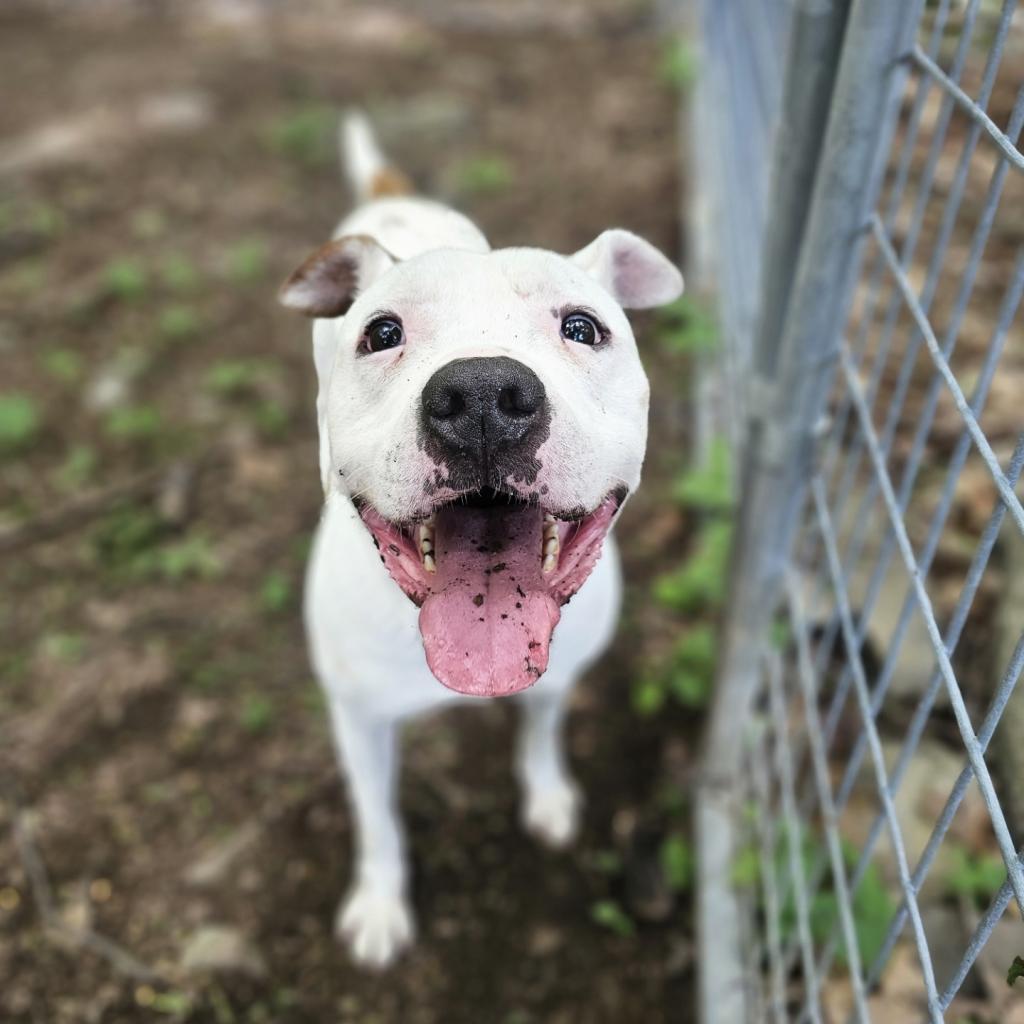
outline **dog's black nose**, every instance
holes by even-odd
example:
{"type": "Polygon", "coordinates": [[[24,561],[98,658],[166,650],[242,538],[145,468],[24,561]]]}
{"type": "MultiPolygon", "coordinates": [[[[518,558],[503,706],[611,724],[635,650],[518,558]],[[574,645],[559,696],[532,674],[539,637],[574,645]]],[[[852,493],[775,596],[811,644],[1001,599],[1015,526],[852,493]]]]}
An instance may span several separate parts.
{"type": "Polygon", "coordinates": [[[525,365],[509,357],[479,357],[458,359],[444,365],[431,376],[422,392],[422,418],[426,432],[449,453],[467,456],[483,469],[494,454],[516,448],[534,439],[548,419],[545,389],[537,375],[525,365]]]}

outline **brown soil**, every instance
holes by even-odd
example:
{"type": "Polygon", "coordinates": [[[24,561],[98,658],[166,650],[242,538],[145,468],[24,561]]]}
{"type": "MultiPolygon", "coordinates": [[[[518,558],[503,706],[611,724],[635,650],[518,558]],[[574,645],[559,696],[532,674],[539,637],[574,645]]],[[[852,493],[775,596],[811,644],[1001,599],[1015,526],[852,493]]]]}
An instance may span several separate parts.
{"type": "Polygon", "coordinates": [[[551,1022],[688,1020],[693,979],[690,907],[666,889],[656,858],[662,836],[686,828],[686,794],[697,724],[674,710],[643,720],[630,711],[630,689],[653,645],[648,582],[685,541],[685,526],[663,495],[682,459],[684,367],[650,344],[647,357],[655,392],[648,480],[621,527],[630,582],[628,610],[616,650],[578,691],[569,730],[570,757],[587,799],[584,833],[570,854],[543,853],[520,832],[510,761],[512,709],[494,703],[419,722],[408,733],[401,799],[409,830],[420,938],[414,951],[382,977],[357,972],[331,937],[331,921],[350,872],[350,821],[303,642],[298,598],[306,546],[319,509],[309,328],[274,305],[275,286],[346,208],[331,136],[335,111],[354,102],[370,108],[392,153],[425,191],[458,202],[498,244],[535,244],[569,252],[616,223],[678,253],[677,99],[657,75],[662,45],[648,4],[606,0],[599,4],[525,5],[514,19],[502,5],[306,5],[287,16],[263,4],[106,3],[54,12],[18,7],[0,19],[0,392],[32,395],[40,423],[29,444],[2,456],[0,587],[0,767],[0,1019],[12,1021],[551,1022]],[[210,922],[240,928],[266,962],[264,977],[185,975],[178,963],[188,936],[210,922]],[[151,981],[70,940],[82,926],[115,942],[159,976],[151,981]],[[56,927],[45,928],[29,876],[36,853],[50,880],[56,927]],[[193,871],[241,834],[248,841],[210,882],[196,883],[193,871]],[[594,908],[613,900],[629,916],[618,931],[594,921],[594,908]]]}

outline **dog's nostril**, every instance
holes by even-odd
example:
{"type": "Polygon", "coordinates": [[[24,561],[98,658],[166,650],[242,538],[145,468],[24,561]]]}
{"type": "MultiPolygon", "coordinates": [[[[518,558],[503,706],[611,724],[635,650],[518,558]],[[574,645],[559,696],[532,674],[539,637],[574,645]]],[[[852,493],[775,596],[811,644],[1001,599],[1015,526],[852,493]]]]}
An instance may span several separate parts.
{"type": "Polygon", "coordinates": [[[443,389],[431,396],[428,411],[432,417],[440,419],[447,419],[458,415],[466,409],[465,397],[457,390],[449,388],[443,389]]]}
{"type": "Polygon", "coordinates": [[[524,406],[522,393],[517,387],[505,387],[498,393],[498,409],[508,415],[519,415],[530,414],[533,410],[524,406]]]}

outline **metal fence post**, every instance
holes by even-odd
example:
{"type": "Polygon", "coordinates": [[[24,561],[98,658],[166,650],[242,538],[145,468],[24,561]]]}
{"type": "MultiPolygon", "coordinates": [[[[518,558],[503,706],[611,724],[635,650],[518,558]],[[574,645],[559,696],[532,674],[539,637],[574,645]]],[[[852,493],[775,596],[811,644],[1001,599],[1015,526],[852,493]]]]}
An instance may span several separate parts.
{"type": "MultiPolygon", "coordinates": [[[[741,476],[741,499],[734,545],[730,597],[723,629],[717,685],[709,720],[695,810],[699,862],[698,929],[701,942],[700,1017],[707,1024],[738,1024],[749,1019],[749,997],[743,984],[742,919],[731,884],[742,730],[749,717],[770,616],[777,600],[813,458],[815,429],[822,413],[837,360],[839,332],[848,305],[860,250],[895,122],[906,65],[901,59],[911,48],[923,0],[853,0],[843,33],[836,25],[812,20],[823,4],[802,5],[804,35],[795,34],[791,61],[801,59],[800,44],[843,41],[820,158],[814,126],[822,124],[820,99],[801,88],[800,67],[791,68],[784,144],[794,148],[774,162],[778,170],[795,163],[801,181],[815,180],[803,230],[792,221],[804,211],[797,195],[783,207],[763,250],[774,262],[799,253],[788,295],[780,295],[787,269],[776,262],[765,267],[767,295],[761,313],[768,312],[753,361],[765,372],[753,392],[741,476]]],[[[813,73],[825,90],[827,69],[818,64],[813,73]]],[[[830,5],[836,19],[844,16],[844,4],[830,5]]]]}

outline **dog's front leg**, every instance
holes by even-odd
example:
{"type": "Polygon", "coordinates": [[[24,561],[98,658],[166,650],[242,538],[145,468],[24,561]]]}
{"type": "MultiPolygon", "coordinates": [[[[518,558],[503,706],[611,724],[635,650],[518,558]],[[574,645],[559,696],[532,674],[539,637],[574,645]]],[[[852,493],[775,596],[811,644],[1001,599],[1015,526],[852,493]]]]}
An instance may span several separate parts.
{"type": "Polygon", "coordinates": [[[562,745],[562,736],[567,688],[541,685],[522,694],[522,717],[516,752],[516,772],[523,790],[523,823],[528,830],[548,846],[559,848],[568,845],[576,835],[580,803],[579,792],[565,766],[562,745]]]}
{"type": "Polygon", "coordinates": [[[413,938],[413,920],[406,893],[407,881],[402,832],[396,804],[396,788],[398,764],[395,721],[354,712],[337,700],[330,701],[333,730],[342,770],[348,781],[357,834],[356,861],[352,889],[337,913],[335,933],[346,941],[355,960],[368,966],[385,967],[413,938]]]}

